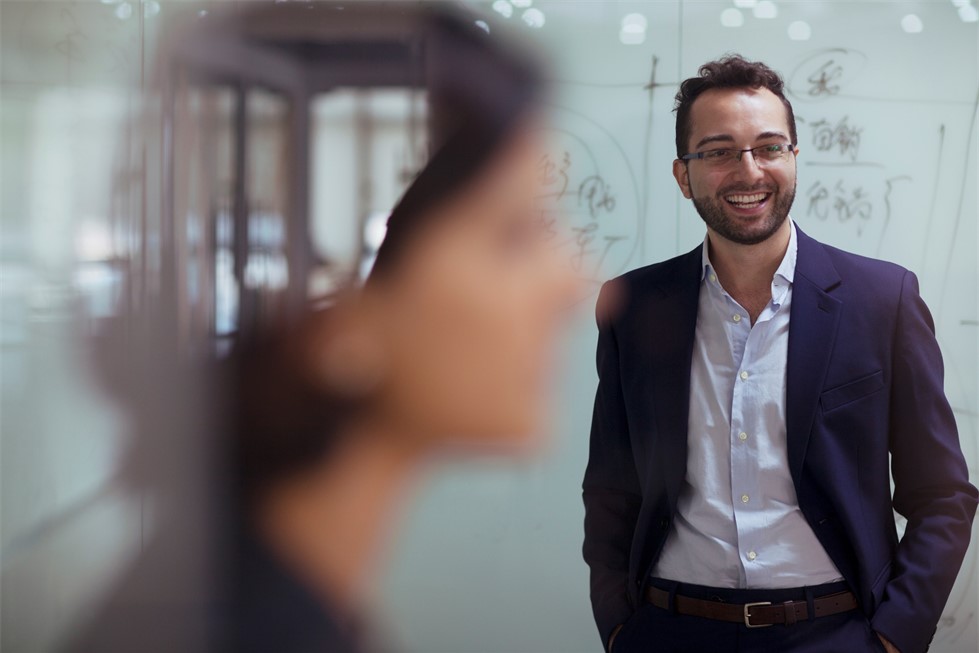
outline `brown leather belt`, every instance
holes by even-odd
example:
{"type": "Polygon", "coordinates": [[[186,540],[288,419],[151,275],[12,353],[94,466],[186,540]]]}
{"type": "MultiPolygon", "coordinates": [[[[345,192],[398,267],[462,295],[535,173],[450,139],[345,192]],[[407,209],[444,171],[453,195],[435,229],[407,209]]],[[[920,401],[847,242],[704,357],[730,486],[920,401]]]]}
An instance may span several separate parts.
{"type": "MultiPolygon", "coordinates": [[[[743,623],[750,628],[763,627],[779,624],[791,625],[809,618],[808,605],[807,601],[788,601],[783,603],[757,602],[736,604],[697,599],[677,594],[673,598],[675,611],[680,614],[728,622],[743,623]]],[[[852,592],[847,591],[827,595],[813,600],[815,617],[824,617],[853,610],[858,607],[856,598],[852,592]]],[[[669,591],[649,586],[646,591],[646,599],[658,608],[669,609],[669,591]]]]}

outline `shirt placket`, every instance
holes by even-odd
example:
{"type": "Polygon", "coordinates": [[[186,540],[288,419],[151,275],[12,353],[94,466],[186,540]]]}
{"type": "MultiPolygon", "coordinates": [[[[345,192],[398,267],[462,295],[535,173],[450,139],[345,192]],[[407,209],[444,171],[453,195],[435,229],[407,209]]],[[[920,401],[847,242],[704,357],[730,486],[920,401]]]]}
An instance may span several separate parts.
{"type": "MultiPolygon", "coordinates": [[[[741,338],[738,350],[743,352],[738,365],[732,398],[730,444],[733,507],[744,586],[759,586],[765,584],[765,532],[764,515],[765,501],[764,490],[760,483],[762,476],[759,462],[764,454],[758,448],[764,440],[760,431],[763,427],[759,406],[762,401],[762,384],[767,383],[764,356],[765,340],[773,317],[780,307],[773,301],[762,313],[752,327],[749,323],[747,312],[742,312],[740,319],[732,315],[730,321],[738,326],[729,332],[741,338]]],[[[739,311],[744,310],[731,299],[739,311]]],[[[732,338],[732,352],[736,342],[732,338]]]]}

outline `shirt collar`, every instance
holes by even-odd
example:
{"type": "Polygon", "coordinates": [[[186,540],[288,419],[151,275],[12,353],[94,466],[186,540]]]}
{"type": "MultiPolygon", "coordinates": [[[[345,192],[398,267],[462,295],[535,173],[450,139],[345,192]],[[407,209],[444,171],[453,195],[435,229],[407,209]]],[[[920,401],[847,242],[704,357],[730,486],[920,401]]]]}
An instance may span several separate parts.
{"type": "MultiPolygon", "coordinates": [[[[790,284],[794,283],[794,275],[796,264],[798,247],[797,230],[793,220],[789,216],[788,220],[790,224],[790,238],[786,252],[780,264],[775,273],[775,277],[780,277],[790,284]]],[[[701,281],[713,274],[712,265],[709,258],[709,237],[705,237],[702,246],[702,256],[701,281]]]]}
{"type": "Polygon", "coordinates": [[[791,218],[787,218],[790,224],[790,238],[787,249],[782,261],[775,274],[776,277],[780,276],[791,285],[794,281],[794,275],[796,266],[798,247],[797,230],[795,225],[791,218]]]}

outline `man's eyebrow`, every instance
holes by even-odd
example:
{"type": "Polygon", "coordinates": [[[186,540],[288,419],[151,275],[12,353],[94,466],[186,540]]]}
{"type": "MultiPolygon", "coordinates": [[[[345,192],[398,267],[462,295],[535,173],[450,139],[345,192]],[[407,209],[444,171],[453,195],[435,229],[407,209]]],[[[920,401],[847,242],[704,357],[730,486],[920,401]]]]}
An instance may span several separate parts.
{"type": "Polygon", "coordinates": [[[733,136],[726,134],[720,134],[708,136],[702,139],[696,144],[694,149],[697,150],[707,144],[715,142],[734,142],[733,136]]]}
{"type": "MultiPolygon", "coordinates": [[[[725,143],[734,142],[735,139],[730,134],[718,134],[705,137],[698,142],[694,149],[698,150],[705,145],[716,142],[723,142],[725,143]]],[[[773,138],[780,138],[788,140],[788,137],[783,133],[779,131],[765,131],[756,136],[756,140],[761,140],[773,138]]]]}
{"type": "Polygon", "coordinates": [[[788,136],[783,133],[779,131],[767,131],[760,134],[756,137],[756,140],[760,140],[772,138],[780,138],[788,140],[788,136]]]}

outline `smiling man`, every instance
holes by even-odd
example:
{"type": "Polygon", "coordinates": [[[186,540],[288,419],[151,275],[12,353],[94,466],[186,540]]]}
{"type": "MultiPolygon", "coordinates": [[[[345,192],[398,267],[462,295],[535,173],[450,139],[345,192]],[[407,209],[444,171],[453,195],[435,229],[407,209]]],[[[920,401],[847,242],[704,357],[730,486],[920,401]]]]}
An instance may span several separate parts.
{"type": "Polygon", "coordinates": [[[684,81],[676,98],[676,182],[707,225],[705,242],[687,255],[631,272],[605,285],[598,301],[598,386],[584,488],[586,510],[584,556],[591,569],[591,600],[603,644],[613,653],[636,651],[924,652],[928,647],[968,545],[977,498],[962,455],[952,412],[943,391],[943,366],[931,316],[919,295],[916,277],[904,268],[840,251],[810,239],[788,217],[796,192],[798,141],[794,116],[777,72],[734,55],[701,67],[698,76],[684,81]],[[892,511],[907,517],[907,530],[899,540],[892,511]]]}

